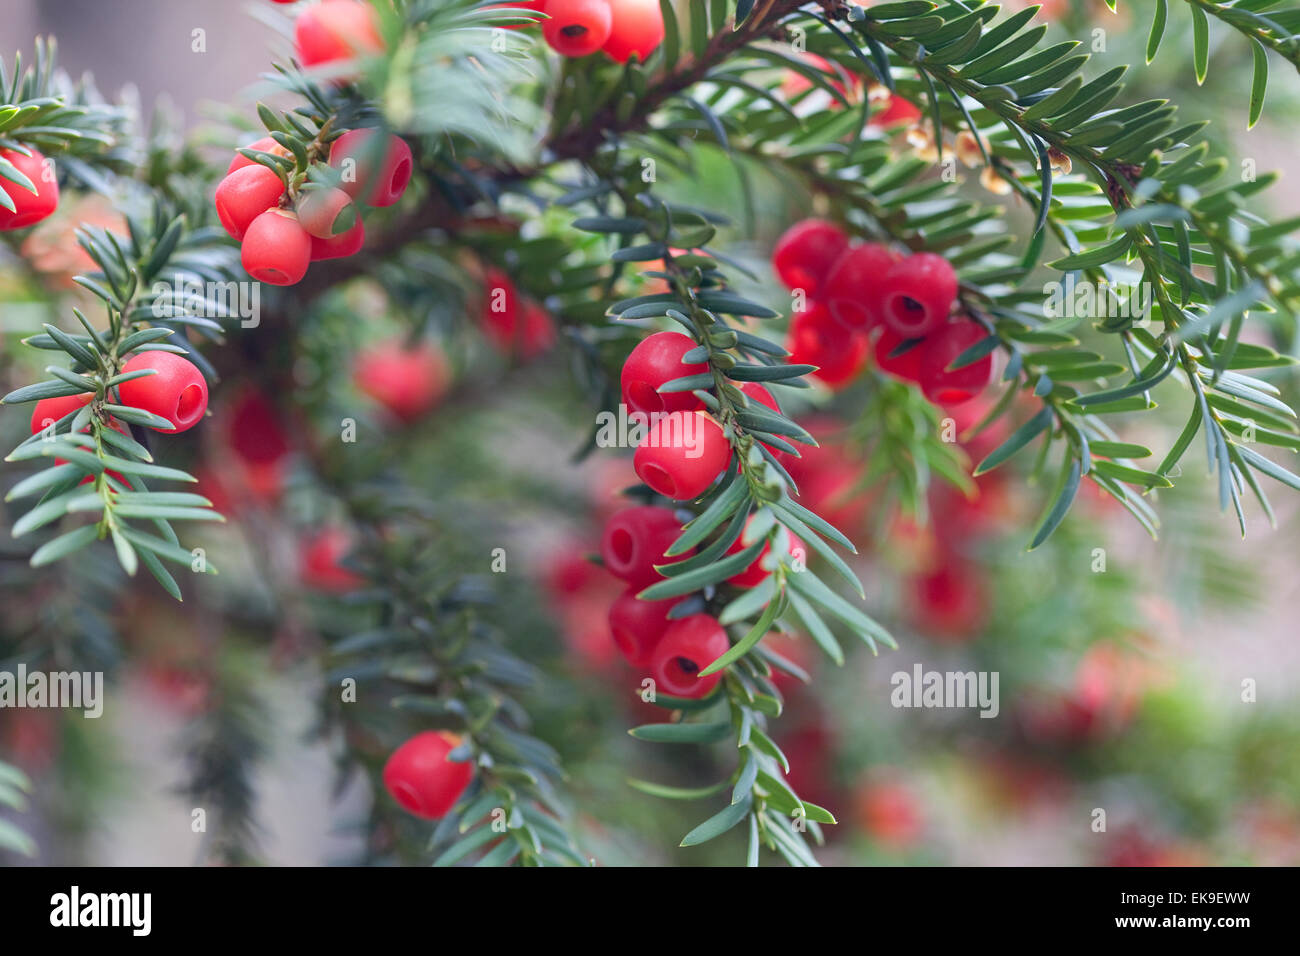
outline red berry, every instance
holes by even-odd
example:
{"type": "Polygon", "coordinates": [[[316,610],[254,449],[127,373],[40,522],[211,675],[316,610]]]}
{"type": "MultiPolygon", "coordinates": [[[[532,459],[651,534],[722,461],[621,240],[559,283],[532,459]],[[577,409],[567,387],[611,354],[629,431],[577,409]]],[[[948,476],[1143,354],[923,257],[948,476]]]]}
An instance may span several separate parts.
{"type": "Polygon", "coordinates": [[[920,109],[904,98],[891,94],[888,103],[883,109],[873,113],[869,120],[869,125],[881,128],[886,128],[907,123],[913,123],[921,117],[920,109]]]}
{"type": "Polygon", "coordinates": [[[173,433],[183,432],[197,425],[203,418],[208,402],[208,386],[203,374],[192,362],[172,352],[157,350],[148,350],[134,353],[122,367],[123,374],[152,368],[157,373],[125,381],[116,387],[121,404],[146,411],[164,418],[174,425],[173,433]]]}
{"type": "Polygon", "coordinates": [[[359,216],[352,227],[339,235],[329,238],[318,238],[312,235],[310,245],[310,260],[317,261],[348,257],[357,253],[363,247],[365,239],[364,224],[359,216]]]}
{"type": "Polygon", "coordinates": [[[876,341],[875,350],[876,365],[883,371],[909,382],[920,382],[921,378],[920,365],[925,343],[923,339],[909,346],[903,351],[898,351],[909,339],[886,326],[882,328],[876,341]]]}
{"type": "Polygon", "coordinates": [[[83,407],[94,397],[93,393],[88,392],[75,395],[42,399],[36,403],[30,422],[31,433],[35,434],[69,414],[83,407]]]}
{"type": "Polygon", "coordinates": [[[296,208],[300,224],[313,237],[326,239],[338,236],[351,230],[360,217],[352,198],[341,189],[329,187],[317,187],[303,190],[298,197],[296,208]]]}
{"type": "Polygon", "coordinates": [[[550,18],[543,23],[543,35],[547,43],[560,54],[570,57],[582,57],[600,50],[610,36],[612,19],[610,5],[606,0],[547,0],[545,11],[550,18]]]}
{"type": "Polygon", "coordinates": [[[849,247],[849,239],[841,229],[832,223],[818,219],[807,219],[792,225],[778,240],[773,250],[772,261],[779,278],[790,290],[801,289],[809,296],[816,295],[832,268],[849,247]]]}
{"type": "Polygon", "coordinates": [[[556,331],[554,321],[542,306],[521,296],[511,279],[499,269],[489,268],[485,275],[486,294],[483,299],[480,317],[485,335],[500,352],[527,360],[533,358],[550,348],[555,343],[556,331]]]}
{"type": "MultiPolygon", "coordinates": [[[[771,541],[765,543],[759,554],[747,568],[727,579],[728,583],[739,587],[752,588],[763,582],[772,573],[763,567],[763,562],[771,552],[771,541]]],[[[737,554],[751,546],[744,543],[744,533],[724,552],[726,556],[737,554]]],[[[790,546],[792,550],[802,546],[800,541],[791,534],[790,539],[790,546]]],[[[752,522],[752,518],[746,522],[746,527],[752,522]]]]}
{"type": "Polygon", "coordinates": [[[703,411],[667,413],[651,423],[646,436],[634,453],[634,467],[641,480],[657,492],[675,500],[690,500],[699,497],[728,465],[732,454],[730,444],[720,426],[703,411]]]}
{"type": "MultiPolygon", "coordinates": [[[[611,22],[609,35],[602,48],[605,53],[618,62],[626,62],[635,53],[643,63],[663,40],[665,32],[664,20],[658,0],[609,0],[611,22]]],[[[549,14],[551,4],[546,7],[549,14]]]]}
{"type": "Polygon", "coordinates": [[[696,699],[706,697],[722,678],[722,671],[700,678],[698,672],[711,664],[731,647],[725,631],[715,618],[706,614],[695,614],[671,623],[650,656],[649,669],[659,691],[670,696],[696,699]]]}
{"type": "Polygon", "coordinates": [[[225,442],[241,462],[250,465],[265,465],[277,462],[289,453],[290,446],[289,439],[276,407],[262,392],[248,387],[238,395],[218,418],[222,422],[225,442]]]}
{"type": "Polygon", "coordinates": [[[709,371],[707,363],[683,364],[682,357],[697,346],[697,342],[689,336],[677,332],[665,331],[650,335],[633,349],[624,363],[620,377],[622,400],[630,411],[648,414],[657,412],[690,411],[701,407],[701,401],[690,391],[661,393],[657,389],[670,380],[709,371]]]}
{"type": "Polygon", "coordinates": [[[357,388],[384,406],[391,415],[403,422],[412,422],[436,406],[448,390],[451,380],[450,368],[442,350],[433,342],[424,342],[411,349],[395,341],[371,348],[358,355],[352,378],[357,388]]]}
{"type": "Polygon", "coordinates": [[[984,582],[975,565],[949,556],[940,566],[929,572],[912,579],[910,583],[910,605],[907,609],[910,620],[917,629],[932,637],[943,640],[961,640],[977,635],[986,623],[988,611],[988,596],[984,582]]]}
{"type": "Polygon", "coordinates": [[[989,385],[992,375],[992,355],[987,355],[970,364],[954,370],[946,370],[948,366],[964,351],[987,337],[988,333],[976,323],[968,320],[957,320],[944,327],[928,338],[919,349],[919,380],[926,397],[938,405],[956,405],[973,399],[989,385]]]}
{"type": "Polygon", "coordinates": [[[651,654],[669,625],[668,613],[679,599],[675,598],[658,601],[639,600],[636,596],[638,588],[634,586],[627,589],[614,601],[609,610],[609,628],[615,644],[632,667],[643,668],[648,665],[651,654]]]}
{"type": "MultiPolygon", "coordinates": [[[[287,155],[287,151],[271,137],[267,136],[247,145],[243,148],[281,155],[287,155]]],[[[241,168],[251,165],[261,165],[252,160],[247,158],[242,153],[236,152],[227,170],[228,175],[241,168]]]]}
{"type": "Polygon", "coordinates": [[[682,533],[681,524],[670,509],[650,506],[634,506],[619,511],[609,519],[604,528],[600,549],[603,562],[608,571],[638,591],[662,579],[655,567],[684,559],[694,553],[693,549],[682,555],[669,558],[665,553],[682,533]]]}
{"type": "Polygon", "coordinates": [[[366,583],[365,579],[341,563],[353,550],[353,538],[344,528],[328,527],[318,532],[302,545],[299,556],[299,568],[300,578],[307,587],[320,591],[340,593],[356,590],[366,583]]]}
{"type": "Polygon", "coordinates": [[[276,208],[265,211],[250,224],[242,240],[241,260],[245,269],[254,279],[274,285],[286,286],[295,284],[303,278],[311,261],[312,239],[302,228],[293,212],[276,208]]]}
{"type": "Polygon", "coordinates": [[[863,243],[852,248],[842,255],[828,274],[820,298],[825,303],[830,314],[837,322],[851,329],[865,332],[881,320],[882,294],[885,288],[884,278],[888,269],[899,259],[888,247],[874,243],[863,243]]]}
{"type": "Polygon", "coordinates": [[[409,145],[400,137],[373,129],[350,129],[331,144],[329,165],[340,172],[341,181],[340,188],[346,193],[374,207],[389,207],[399,200],[407,187],[413,171],[414,163],[409,145]]]}
{"type": "Polygon", "coordinates": [[[242,167],[227,175],[217,187],[215,195],[215,206],[221,224],[234,239],[242,240],[253,221],[267,211],[277,206],[284,192],[284,184],[276,173],[261,164],[253,163],[242,167]]]}
{"type": "Polygon", "coordinates": [[[375,54],[384,51],[384,42],[379,33],[374,7],[364,0],[326,0],[321,4],[305,8],[299,15],[295,24],[295,44],[300,62],[308,67],[352,58],[359,55],[375,54]]]}
{"type": "Polygon", "coordinates": [[[958,280],[953,268],[943,257],[933,253],[923,252],[914,254],[892,265],[884,275],[881,301],[881,319],[895,331],[907,337],[924,336],[937,329],[947,321],[958,291],[958,280]]]}
{"type": "Polygon", "coordinates": [[[408,812],[425,819],[436,819],[445,816],[456,804],[473,778],[473,765],[468,762],[452,762],[446,758],[462,743],[460,736],[444,731],[425,731],[411,738],[396,749],[385,764],[382,773],[383,784],[392,797],[408,812]]]}
{"type": "Polygon", "coordinates": [[[814,365],[819,369],[811,374],[832,389],[841,388],[856,378],[866,366],[869,355],[869,345],[865,336],[853,332],[833,320],[824,306],[814,305],[808,311],[794,314],[791,321],[785,347],[790,352],[789,363],[814,365]]]}
{"type": "Polygon", "coordinates": [[[6,161],[30,180],[35,188],[35,193],[24,186],[6,179],[0,179],[0,184],[15,206],[14,212],[0,205],[0,232],[24,228],[44,219],[54,212],[59,203],[59,190],[53,164],[33,147],[28,147],[30,156],[11,149],[0,149],[0,160],[6,161]]]}

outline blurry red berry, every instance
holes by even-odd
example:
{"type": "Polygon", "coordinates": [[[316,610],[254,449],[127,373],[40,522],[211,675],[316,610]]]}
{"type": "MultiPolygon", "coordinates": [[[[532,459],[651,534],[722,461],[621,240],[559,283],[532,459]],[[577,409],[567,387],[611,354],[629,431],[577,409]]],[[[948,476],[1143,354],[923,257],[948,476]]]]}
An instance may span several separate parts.
{"type": "Polygon", "coordinates": [[[842,388],[858,377],[868,363],[869,345],[865,335],[851,331],[833,320],[823,305],[813,305],[808,311],[795,313],[792,317],[785,346],[790,355],[788,364],[804,364],[817,366],[817,371],[810,374],[832,389],[842,388]]]}
{"type": "Polygon", "coordinates": [[[305,7],[299,14],[295,26],[294,36],[299,62],[308,67],[349,59],[357,56],[381,53],[384,49],[384,42],[379,32],[375,9],[371,4],[362,0],[326,0],[318,5],[305,7]]]}
{"type": "Polygon", "coordinates": [[[347,530],[337,527],[325,527],[303,543],[299,556],[299,571],[303,584],[315,590],[336,593],[348,592],[362,587],[367,580],[341,563],[353,550],[353,539],[347,530]]]}
{"type": "Polygon", "coordinates": [[[311,262],[348,257],[360,251],[364,244],[365,235],[363,222],[359,216],[350,229],[336,236],[328,238],[311,237],[310,256],[311,262]]]}
{"type": "Polygon", "coordinates": [[[934,253],[922,252],[911,255],[891,265],[883,276],[881,295],[881,319],[896,332],[907,337],[923,336],[935,331],[947,321],[958,291],[958,280],[955,272],[946,259],[934,253]]]}
{"type": "Polygon", "coordinates": [[[325,239],[337,236],[351,230],[360,217],[352,197],[341,189],[330,187],[304,189],[298,196],[296,208],[300,224],[313,237],[325,239]]]}
{"type": "Polygon", "coordinates": [[[30,156],[12,149],[0,149],[0,160],[6,161],[29,179],[35,188],[35,192],[6,178],[0,179],[0,185],[16,208],[12,211],[0,205],[0,231],[14,230],[30,226],[46,218],[54,212],[59,202],[59,190],[53,164],[34,148],[29,146],[30,156]]]}
{"type": "Polygon", "coordinates": [[[881,321],[882,297],[886,285],[885,278],[887,270],[898,261],[898,257],[887,247],[874,243],[863,243],[850,249],[840,257],[826,278],[823,290],[819,297],[833,319],[848,328],[865,332],[881,321]]]}
{"type": "Polygon", "coordinates": [[[485,294],[482,301],[480,319],[485,335],[499,352],[528,361],[554,346],[557,332],[554,321],[544,307],[520,294],[507,274],[498,269],[490,268],[485,272],[485,294]]]}
{"type": "Polygon", "coordinates": [[[863,784],[855,795],[856,816],[863,830],[875,841],[893,850],[902,850],[915,844],[922,836],[923,824],[915,795],[905,786],[895,781],[880,779],[863,784]]]}
{"type": "Polygon", "coordinates": [[[987,622],[989,601],[986,584],[978,566],[950,554],[936,569],[913,578],[909,584],[906,612],[913,626],[928,636],[941,640],[960,641],[973,637],[980,633],[987,622]]]}
{"type": "Polygon", "coordinates": [[[882,129],[916,121],[921,117],[921,110],[909,101],[892,93],[884,108],[872,113],[868,124],[882,129]]]}
{"type": "Polygon", "coordinates": [[[644,668],[649,664],[650,656],[669,625],[668,613],[680,599],[676,598],[658,601],[639,600],[636,596],[638,588],[634,586],[624,591],[610,606],[608,618],[611,635],[615,644],[624,657],[633,667],[644,668]]]}
{"type": "MultiPolygon", "coordinates": [[[[608,0],[611,16],[610,32],[602,48],[605,53],[618,62],[627,62],[635,53],[643,63],[663,40],[665,32],[663,16],[658,0],[608,0]]],[[[547,13],[551,9],[548,2],[547,13]]]]}
{"type": "Polygon", "coordinates": [[[608,520],[603,531],[600,549],[603,562],[609,572],[639,591],[663,578],[654,567],[685,559],[694,553],[693,549],[681,555],[668,558],[665,553],[682,533],[682,526],[671,509],[649,506],[634,506],[619,511],[608,520]]]}
{"type": "Polygon", "coordinates": [[[312,239],[302,228],[293,212],[276,208],[265,211],[250,224],[243,238],[241,249],[241,262],[251,277],[259,281],[281,286],[296,284],[303,278],[311,261],[312,239]]]}
{"type": "Polygon", "coordinates": [[[450,387],[451,372],[443,350],[432,342],[425,342],[410,348],[401,343],[392,342],[368,348],[358,355],[354,368],[354,382],[357,388],[384,406],[391,415],[403,422],[413,422],[436,406],[450,387]]]}
{"type": "Polygon", "coordinates": [[[545,11],[550,19],[543,22],[543,35],[546,41],[556,52],[569,57],[583,57],[600,50],[610,36],[612,17],[608,0],[546,0],[545,11]]]}
{"type": "Polygon", "coordinates": [[[226,444],[244,462],[251,464],[264,464],[278,461],[289,452],[289,438],[275,406],[262,392],[248,387],[236,397],[219,417],[223,426],[226,444]]]}
{"type": "Polygon", "coordinates": [[[712,418],[702,411],[663,414],[651,424],[644,439],[634,453],[634,467],[640,479],[658,493],[677,500],[690,500],[699,497],[728,466],[732,455],[731,446],[721,428],[712,418]]]}
{"type": "Polygon", "coordinates": [[[623,366],[620,377],[622,400],[631,412],[649,413],[693,410],[701,407],[701,401],[690,391],[662,393],[658,391],[660,386],[674,379],[707,372],[709,367],[706,362],[683,364],[682,357],[697,346],[697,342],[689,336],[677,332],[665,331],[653,334],[642,341],[631,351],[623,366]]]}
{"type": "Polygon", "coordinates": [[[413,158],[409,145],[400,137],[374,129],[365,128],[347,131],[330,145],[329,165],[340,172],[341,181],[340,188],[349,195],[375,207],[391,206],[400,199],[408,185],[414,168],[413,158]]]}
{"type": "Polygon", "coordinates": [[[217,187],[215,195],[215,207],[221,224],[234,239],[242,240],[252,222],[264,213],[278,205],[285,188],[279,176],[267,167],[256,163],[250,163],[227,175],[217,187]]]}
{"type": "Polygon", "coordinates": [[[958,369],[948,370],[948,366],[966,350],[987,337],[989,333],[974,321],[959,319],[943,327],[928,338],[918,350],[920,354],[918,371],[921,386],[927,398],[939,405],[956,405],[973,399],[987,387],[992,377],[992,355],[986,355],[958,369]]]}
{"type": "Polygon", "coordinates": [[[778,277],[790,290],[801,289],[809,296],[817,295],[836,261],[849,249],[849,238],[837,225],[820,219],[807,219],[790,226],[777,241],[772,254],[772,262],[778,277]]]}
{"type": "Polygon", "coordinates": [[[437,819],[446,815],[456,804],[473,778],[473,765],[468,762],[452,762],[446,757],[462,743],[460,736],[444,731],[425,731],[411,738],[396,749],[385,764],[382,773],[383,782],[390,795],[407,811],[422,819],[437,819]]]}
{"type": "Polygon", "coordinates": [[[156,350],[148,350],[134,353],[122,367],[123,374],[152,368],[157,373],[123,382],[116,387],[121,404],[146,411],[164,418],[173,424],[175,433],[183,432],[195,426],[203,419],[208,403],[208,385],[200,369],[188,360],[172,352],[156,350]]]}
{"type": "Polygon", "coordinates": [[[650,656],[648,668],[656,683],[657,691],[675,697],[696,699],[705,697],[714,689],[722,677],[722,671],[701,678],[698,672],[710,665],[730,648],[730,642],[724,629],[715,618],[706,614],[695,614],[669,624],[650,656]]]}

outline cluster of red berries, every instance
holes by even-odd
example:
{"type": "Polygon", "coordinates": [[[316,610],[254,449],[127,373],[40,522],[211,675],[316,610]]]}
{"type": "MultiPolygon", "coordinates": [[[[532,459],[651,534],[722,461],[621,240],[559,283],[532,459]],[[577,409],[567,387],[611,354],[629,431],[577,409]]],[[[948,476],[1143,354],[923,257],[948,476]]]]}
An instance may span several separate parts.
{"type": "Polygon", "coordinates": [[[643,63],[664,39],[665,27],[659,0],[515,0],[498,6],[526,9],[544,13],[550,18],[542,22],[543,38],[556,52],[568,57],[581,57],[602,51],[619,63],[627,62],[635,53],[643,63]]]}
{"type": "Polygon", "coordinates": [[[957,274],[941,255],[925,252],[902,256],[877,243],[852,243],[842,229],[825,220],[808,219],[791,226],[777,242],[771,259],[778,276],[787,287],[806,296],[808,306],[793,316],[786,345],[793,363],[819,366],[815,376],[832,388],[842,387],[856,377],[868,362],[871,335],[875,335],[875,358],[881,370],[920,385],[927,397],[938,404],[953,405],[972,399],[989,383],[993,371],[990,355],[955,370],[948,367],[965,350],[987,336],[982,328],[968,319],[951,317],[958,290],[957,274]]]}
{"type": "Polygon", "coordinates": [[[488,340],[501,354],[526,361],[533,359],[553,346],[557,336],[554,320],[541,304],[521,293],[507,274],[495,267],[487,268],[484,278],[484,290],[479,312],[481,329],[488,340]]]}
{"type": "Polygon", "coordinates": [[[20,184],[5,179],[3,187],[14,207],[12,211],[0,205],[0,231],[12,231],[30,226],[46,218],[54,212],[59,203],[59,190],[52,164],[34,147],[26,147],[27,153],[12,149],[0,149],[0,160],[4,160],[33,184],[34,191],[20,184]]]}
{"type": "Polygon", "coordinates": [[[407,740],[391,754],[382,771],[382,780],[385,788],[395,801],[413,815],[425,819],[437,819],[443,817],[455,806],[473,778],[473,763],[452,761],[447,757],[463,743],[458,735],[444,731],[425,731],[407,740]]]}
{"type": "MultiPolygon", "coordinates": [[[[343,134],[331,143],[328,163],[334,185],[310,182],[297,189],[295,201],[290,203],[286,183],[276,171],[237,152],[215,194],[215,207],[221,223],[230,235],[241,243],[241,261],[252,278],[275,285],[293,285],[303,278],[311,262],[354,255],[364,244],[364,230],[359,204],[383,208],[399,201],[412,175],[413,161],[409,146],[400,137],[370,129],[354,129],[343,134]]],[[[281,155],[286,151],[272,137],[265,137],[246,148],[281,155]]]]}
{"type": "MultiPolygon", "coordinates": [[[[649,426],[634,455],[634,469],[641,480],[655,491],[676,501],[699,498],[728,466],[733,455],[730,443],[716,421],[704,409],[702,402],[690,391],[660,393],[659,388],[675,379],[707,372],[707,363],[685,363],[682,358],[698,345],[691,337],[675,332],[653,333],[634,348],[626,360],[620,375],[622,401],[629,411],[644,416],[649,426]]],[[[775,401],[764,387],[746,383],[743,389],[748,396],[775,408],[775,401]]]]}

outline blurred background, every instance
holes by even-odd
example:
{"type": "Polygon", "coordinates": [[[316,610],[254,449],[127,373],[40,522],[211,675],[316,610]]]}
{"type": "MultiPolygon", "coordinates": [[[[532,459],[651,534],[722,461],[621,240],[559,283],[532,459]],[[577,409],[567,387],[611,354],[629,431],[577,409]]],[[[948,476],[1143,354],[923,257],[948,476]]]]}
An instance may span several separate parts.
{"type": "MultiPolygon", "coordinates": [[[[126,582],[105,551],[56,569],[28,570],[29,544],[8,534],[15,514],[0,510],[0,660],[6,668],[40,648],[68,668],[109,670],[113,683],[102,720],[56,711],[0,711],[0,757],[31,774],[37,786],[20,824],[38,843],[38,864],[186,864],[221,859],[310,865],[374,860],[363,833],[375,796],[362,776],[337,786],[338,737],[319,734],[326,680],[313,649],[348,622],[337,613],[340,511],[313,455],[345,415],[385,434],[392,463],[431,500],[448,533],[446,548],[506,592],[495,613],[512,649],[543,675],[525,704],[567,767],[582,847],[606,865],[709,865],[741,860],[739,835],[684,851],[675,845],[712,808],[661,800],[629,786],[628,778],[699,787],[731,772],[730,756],[634,742],[625,729],[663,716],[636,697],[637,679],[609,642],[604,613],[619,587],[584,560],[632,473],[629,459],[603,449],[576,466],[594,411],[575,387],[566,344],[514,365],[463,319],[471,304],[453,301],[430,321],[446,338],[459,380],[437,412],[399,427],[330,364],[409,325],[391,289],[363,279],[320,302],[290,340],[217,362],[231,377],[214,391],[214,420],[164,448],[163,458],[194,469],[229,523],[193,531],[223,574],[188,585],[184,604],[175,604],[148,579],[126,582]],[[229,829],[209,835],[191,832],[194,793],[219,794],[229,829]],[[507,574],[490,575],[491,547],[511,555],[507,574]]],[[[1155,543],[1111,500],[1086,493],[1047,547],[1024,551],[1044,493],[1011,468],[982,478],[973,502],[944,486],[932,489],[926,526],[862,486],[875,395],[891,385],[868,375],[858,386],[806,408],[829,449],[811,465],[813,494],[860,546],[869,610],[893,629],[901,648],[875,657],[859,645],[837,669],[807,639],[783,641],[780,649],[814,673],[811,686],[784,685],[789,704],[774,735],[790,756],[794,789],[838,815],[821,858],[826,864],[1129,865],[1300,864],[1300,650],[1293,612],[1300,595],[1297,504],[1278,485],[1276,530],[1255,513],[1243,541],[1231,516],[1219,514],[1198,441],[1185,456],[1177,488],[1159,494],[1162,538],[1155,543]],[[891,674],[923,669],[999,672],[1001,713],[986,721],[973,710],[912,710],[890,706],[891,674]],[[1093,831],[1095,809],[1106,810],[1106,832],[1093,831]]],[[[58,36],[61,67],[151,110],[159,100],[222,167],[233,143],[230,116],[253,117],[249,86],[288,45],[257,3],[64,0],[10,0],[0,34],[5,63],[42,33],[58,36]]],[[[1044,7],[1056,37],[1081,39],[1104,66],[1132,62],[1125,102],[1170,95],[1187,117],[1213,120],[1207,138],[1226,156],[1285,172],[1263,211],[1276,220],[1300,211],[1296,166],[1300,82],[1276,68],[1263,121],[1245,131],[1251,57],[1240,37],[1211,31],[1212,85],[1194,85],[1187,11],[1175,3],[1161,55],[1140,69],[1150,13],[1134,4],[1055,0],[1044,7]]],[[[70,235],[76,221],[113,222],[109,206],[89,197],[67,205],[0,261],[0,391],[34,380],[44,362],[18,339],[86,304],[68,278],[84,265],[70,235]]],[[[782,228],[812,211],[812,199],[775,182],[758,191],[752,229],[729,231],[724,248],[763,278],[746,291],[787,308],[766,258],[782,228]]],[[[1172,387],[1126,438],[1164,453],[1185,421],[1189,399],[1172,387]]],[[[668,188],[740,210],[741,190],[725,156],[701,153],[701,177],[668,188]]],[[[27,413],[0,409],[0,444],[11,447],[27,435],[27,413]]],[[[996,431],[973,439],[975,461],[997,444],[996,431]]],[[[1271,376],[1295,404],[1296,377],[1271,376]]],[[[952,414],[962,428],[981,417],[967,406],[952,414]]],[[[1013,204],[1008,219],[1024,233],[1025,210],[1013,204]]],[[[26,473],[4,464],[0,489],[26,473]]],[[[997,202],[970,175],[967,190],[997,202]]]]}

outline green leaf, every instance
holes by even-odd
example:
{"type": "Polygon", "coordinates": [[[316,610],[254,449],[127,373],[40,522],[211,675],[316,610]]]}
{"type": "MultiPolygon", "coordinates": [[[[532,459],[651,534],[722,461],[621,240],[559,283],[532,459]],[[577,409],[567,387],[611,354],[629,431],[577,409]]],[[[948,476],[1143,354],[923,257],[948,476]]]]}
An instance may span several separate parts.
{"type": "Polygon", "coordinates": [[[727,785],[726,780],[710,786],[694,788],[687,788],[670,786],[637,779],[628,779],[627,782],[632,788],[650,795],[675,800],[690,800],[707,798],[716,794],[723,790],[727,785]]]}
{"type": "Polygon", "coordinates": [[[95,525],[87,525],[68,532],[46,543],[32,555],[30,562],[33,567],[38,567],[64,558],[97,539],[97,529],[95,525]]]}
{"type": "Polygon", "coordinates": [[[1268,69],[1267,53],[1263,45],[1256,39],[1252,37],[1250,41],[1253,58],[1253,75],[1249,106],[1247,129],[1253,128],[1261,117],[1267,87],[1268,69]]]}
{"type": "Polygon", "coordinates": [[[642,590],[637,596],[644,600],[661,600],[672,597],[678,597],[717,583],[742,571],[757,559],[764,546],[764,542],[758,542],[753,545],[705,567],[690,571],[656,583],[642,590]]]}
{"type": "Polygon", "coordinates": [[[749,815],[752,803],[750,799],[746,799],[741,802],[730,805],[701,824],[685,836],[679,845],[685,847],[698,845],[714,839],[733,828],[749,815]]]}
{"type": "Polygon", "coordinates": [[[1077,493],[1081,475],[1081,462],[1068,453],[1063,466],[1054,499],[1042,518],[1028,550],[1034,550],[1046,541],[1059,525],[1068,511],[1077,493]]]}
{"type": "Polygon", "coordinates": [[[714,661],[698,673],[701,678],[718,672],[743,656],[760,641],[765,634],[769,631],[779,612],[780,600],[772,600],[758,621],[745,637],[730,648],[714,661]]]}
{"type": "Polygon", "coordinates": [[[1208,63],[1208,22],[1207,15],[1203,9],[1193,3],[1191,7],[1193,26],[1193,58],[1196,80],[1198,85],[1202,85],[1207,75],[1208,63]]]}
{"type": "Polygon", "coordinates": [[[717,742],[725,739],[731,735],[731,725],[725,723],[667,723],[649,724],[630,729],[628,733],[636,739],[651,742],[664,743],[700,744],[717,742]]]}
{"type": "Polygon", "coordinates": [[[1044,406],[1035,416],[1018,428],[999,446],[987,456],[974,470],[973,475],[977,477],[992,470],[1009,459],[1051,424],[1053,417],[1053,410],[1048,406],[1044,406]]]}
{"type": "Polygon", "coordinates": [[[1149,35],[1146,50],[1146,61],[1149,65],[1154,59],[1162,39],[1167,22],[1168,12],[1168,0],[1156,0],[1156,7],[1153,22],[1149,35]]]}

